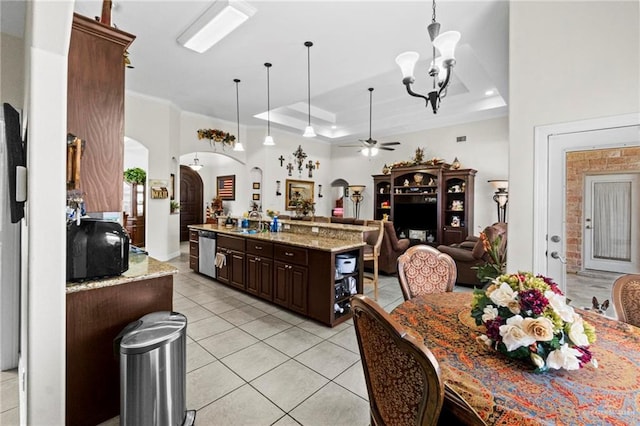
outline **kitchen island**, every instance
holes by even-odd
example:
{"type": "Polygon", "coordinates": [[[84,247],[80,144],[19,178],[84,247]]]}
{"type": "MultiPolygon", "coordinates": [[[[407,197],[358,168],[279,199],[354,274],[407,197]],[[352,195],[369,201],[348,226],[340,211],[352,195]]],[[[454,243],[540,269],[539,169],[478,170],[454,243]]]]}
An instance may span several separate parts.
{"type": "Polygon", "coordinates": [[[234,228],[229,229],[210,224],[190,225],[190,263],[192,270],[199,272],[200,257],[208,256],[218,260],[214,275],[216,280],[239,290],[276,304],[332,327],[351,318],[349,299],[352,294],[363,292],[363,231],[377,231],[376,227],[296,221],[282,221],[284,232],[256,232],[234,228]],[[215,251],[206,252],[200,248],[199,239],[201,231],[215,234],[216,246],[215,251]],[[350,264],[352,269],[336,268],[343,262],[350,264]]]}
{"type": "Polygon", "coordinates": [[[130,253],[128,270],[120,276],[80,282],[67,282],[66,290],[66,424],[71,425],[94,425],[119,415],[119,352],[113,341],[126,325],[151,312],[160,311],[171,311],[173,306],[173,274],[178,273],[177,268],[143,254],[130,253]]]}

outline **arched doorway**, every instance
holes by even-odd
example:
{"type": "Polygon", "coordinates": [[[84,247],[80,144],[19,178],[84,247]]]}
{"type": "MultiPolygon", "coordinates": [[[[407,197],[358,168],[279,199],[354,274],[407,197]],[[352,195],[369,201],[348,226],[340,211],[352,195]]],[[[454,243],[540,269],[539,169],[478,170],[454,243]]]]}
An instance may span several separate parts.
{"type": "Polygon", "coordinates": [[[203,201],[203,181],[199,174],[187,166],[181,165],[180,168],[180,241],[188,241],[189,237],[189,232],[188,225],[204,223],[202,211],[203,201]]]}

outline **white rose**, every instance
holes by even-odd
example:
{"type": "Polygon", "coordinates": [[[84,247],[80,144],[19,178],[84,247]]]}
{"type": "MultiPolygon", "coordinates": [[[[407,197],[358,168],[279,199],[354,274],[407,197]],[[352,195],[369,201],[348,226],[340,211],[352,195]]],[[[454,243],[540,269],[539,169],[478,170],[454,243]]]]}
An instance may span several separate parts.
{"type": "Polygon", "coordinates": [[[485,335],[480,335],[476,338],[477,340],[477,341],[482,343],[489,347],[492,347],[493,341],[493,340],[489,338],[485,335]]]}
{"type": "Polygon", "coordinates": [[[536,340],[525,332],[522,327],[523,318],[519,315],[515,315],[507,320],[506,324],[499,327],[499,332],[508,351],[512,351],[521,347],[525,347],[533,344],[536,340]]]}
{"type": "Polygon", "coordinates": [[[498,315],[498,309],[496,308],[492,305],[488,305],[484,308],[483,312],[485,313],[481,316],[483,322],[488,322],[486,321],[494,320],[498,315]]]}
{"type": "Polygon", "coordinates": [[[568,336],[573,343],[578,346],[588,346],[589,342],[587,337],[584,331],[584,327],[583,320],[578,314],[574,314],[573,323],[571,323],[568,332],[568,336]]]}
{"type": "Polygon", "coordinates": [[[547,364],[549,368],[558,369],[575,370],[580,368],[580,365],[578,357],[582,355],[581,352],[575,349],[571,348],[565,343],[558,349],[551,352],[547,358],[547,364]]]}
{"type": "Polygon", "coordinates": [[[504,307],[509,306],[509,303],[515,301],[518,293],[513,291],[511,287],[506,283],[502,283],[499,287],[492,292],[489,297],[496,305],[504,307]]]}
{"type": "Polygon", "coordinates": [[[569,322],[573,321],[574,313],[574,309],[570,306],[566,304],[566,300],[565,296],[555,293],[549,290],[545,291],[544,295],[547,299],[554,310],[561,318],[564,322],[569,322]]]}

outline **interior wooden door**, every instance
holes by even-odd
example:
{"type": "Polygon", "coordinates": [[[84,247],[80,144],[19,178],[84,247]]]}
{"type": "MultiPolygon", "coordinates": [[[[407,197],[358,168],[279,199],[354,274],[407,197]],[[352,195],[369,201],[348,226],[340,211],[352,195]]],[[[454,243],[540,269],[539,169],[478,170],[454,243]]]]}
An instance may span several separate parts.
{"type": "Polygon", "coordinates": [[[188,241],[189,237],[189,232],[188,225],[203,223],[203,183],[199,174],[187,166],[181,165],[180,168],[180,241],[188,241]]]}

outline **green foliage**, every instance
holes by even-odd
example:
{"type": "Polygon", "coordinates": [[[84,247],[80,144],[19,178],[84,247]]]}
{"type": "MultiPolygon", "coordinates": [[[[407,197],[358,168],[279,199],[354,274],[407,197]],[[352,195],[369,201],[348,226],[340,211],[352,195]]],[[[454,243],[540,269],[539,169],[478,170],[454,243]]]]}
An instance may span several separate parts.
{"type": "Polygon", "coordinates": [[[142,169],[138,167],[133,168],[129,168],[123,172],[125,182],[129,183],[144,184],[146,181],[146,172],[142,169]]]}
{"type": "Polygon", "coordinates": [[[173,212],[179,210],[180,206],[179,202],[178,202],[174,200],[170,200],[170,211],[173,212]]]}

